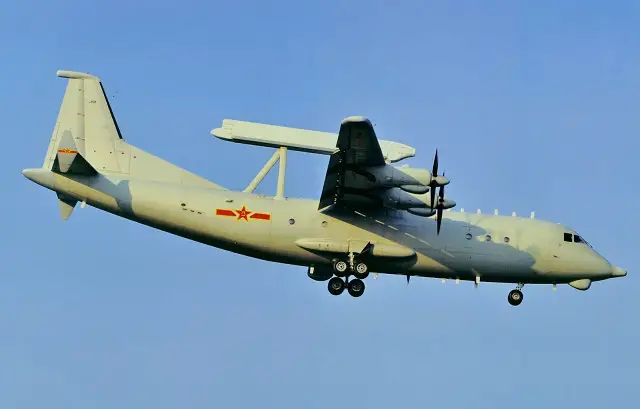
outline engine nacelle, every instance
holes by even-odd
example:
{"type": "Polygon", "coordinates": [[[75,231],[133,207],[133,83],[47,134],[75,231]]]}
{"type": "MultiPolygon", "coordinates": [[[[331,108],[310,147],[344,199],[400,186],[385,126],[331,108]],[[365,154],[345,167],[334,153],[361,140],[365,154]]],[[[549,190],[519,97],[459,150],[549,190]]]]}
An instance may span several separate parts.
{"type": "Polygon", "coordinates": [[[424,199],[430,200],[425,196],[423,197],[406,192],[399,188],[391,188],[381,192],[380,196],[385,207],[400,210],[405,210],[411,208],[422,208],[427,207],[428,203],[424,199]]]}
{"type": "Polygon", "coordinates": [[[423,217],[430,217],[436,214],[437,211],[435,209],[433,210],[429,208],[410,208],[406,210],[412,214],[423,217]]]}
{"type": "Polygon", "coordinates": [[[401,185],[403,186],[399,186],[402,190],[409,193],[418,194],[424,194],[428,192],[429,192],[430,188],[429,186],[421,185],[401,185]]]}
{"type": "Polygon", "coordinates": [[[381,187],[403,187],[403,189],[411,189],[411,186],[416,186],[414,193],[426,193],[431,179],[431,173],[428,169],[412,168],[408,166],[397,167],[388,165],[380,166],[366,168],[365,171],[368,175],[370,181],[381,187]]]}
{"type": "MultiPolygon", "coordinates": [[[[392,188],[379,193],[385,207],[400,210],[407,210],[411,209],[410,213],[427,217],[433,215],[417,209],[435,208],[438,203],[437,202],[432,206],[429,194],[415,194],[406,192],[399,188],[392,188]]],[[[444,210],[452,208],[456,206],[456,202],[446,198],[442,200],[441,205],[444,210]]],[[[440,199],[436,196],[437,201],[440,199]]]]}

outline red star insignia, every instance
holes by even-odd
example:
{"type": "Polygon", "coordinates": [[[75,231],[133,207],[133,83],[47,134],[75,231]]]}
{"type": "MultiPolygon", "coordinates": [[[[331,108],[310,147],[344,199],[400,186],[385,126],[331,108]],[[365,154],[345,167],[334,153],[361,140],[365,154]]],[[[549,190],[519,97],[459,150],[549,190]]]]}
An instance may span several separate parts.
{"type": "Polygon", "coordinates": [[[247,221],[248,221],[248,216],[253,212],[246,210],[245,204],[244,206],[243,204],[243,208],[239,210],[236,210],[237,218],[237,220],[239,220],[243,219],[247,221]]]}

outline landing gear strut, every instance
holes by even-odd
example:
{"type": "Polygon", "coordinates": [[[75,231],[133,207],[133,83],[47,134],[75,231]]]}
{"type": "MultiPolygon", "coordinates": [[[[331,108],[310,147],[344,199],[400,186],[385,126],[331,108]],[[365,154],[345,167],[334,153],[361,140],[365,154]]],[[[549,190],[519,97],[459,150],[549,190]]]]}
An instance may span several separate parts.
{"type": "Polygon", "coordinates": [[[523,294],[521,290],[522,289],[524,285],[523,283],[519,283],[516,289],[513,290],[509,292],[508,297],[508,301],[512,306],[516,306],[520,305],[523,299],[523,294]]]}

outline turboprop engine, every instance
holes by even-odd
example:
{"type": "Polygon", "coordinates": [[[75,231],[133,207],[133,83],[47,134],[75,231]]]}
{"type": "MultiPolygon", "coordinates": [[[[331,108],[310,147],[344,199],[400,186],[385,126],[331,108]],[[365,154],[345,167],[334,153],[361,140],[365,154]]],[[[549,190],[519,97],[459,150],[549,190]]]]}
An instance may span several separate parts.
{"type": "Polygon", "coordinates": [[[444,210],[452,208],[456,205],[455,201],[443,198],[437,197],[432,204],[429,194],[415,194],[404,191],[400,188],[391,188],[381,192],[380,196],[385,207],[400,210],[406,210],[413,214],[428,217],[436,213],[435,209],[439,207],[444,210]]]}
{"type": "Polygon", "coordinates": [[[395,166],[386,165],[384,166],[370,167],[363,170],[368,180],[381,187],[397,187],[406,192],[414,194],[424,194],[428,192],[431,187],[442,186],[448,184],[449,180],[443,176],[432,177],[432,173],[429,170],[420,168],[413,168],[407,165],[397,167],[395,166]]]}

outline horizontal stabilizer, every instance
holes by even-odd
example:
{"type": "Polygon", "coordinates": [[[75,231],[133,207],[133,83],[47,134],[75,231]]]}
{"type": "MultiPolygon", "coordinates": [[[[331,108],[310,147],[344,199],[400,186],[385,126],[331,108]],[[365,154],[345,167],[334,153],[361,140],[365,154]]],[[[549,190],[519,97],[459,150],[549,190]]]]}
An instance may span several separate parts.
{"type": "Polygon", "coordinates": [[[77,200],[64,195],[58,193],[58,200],[60,213],[63,220],[67,220],[70,216],[74,209],[78,201],[77,200]]]}

